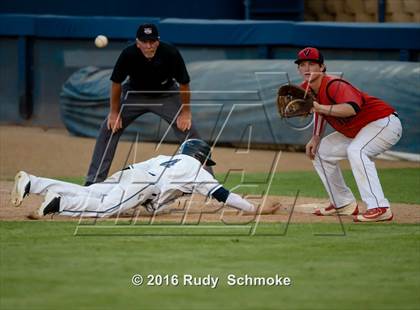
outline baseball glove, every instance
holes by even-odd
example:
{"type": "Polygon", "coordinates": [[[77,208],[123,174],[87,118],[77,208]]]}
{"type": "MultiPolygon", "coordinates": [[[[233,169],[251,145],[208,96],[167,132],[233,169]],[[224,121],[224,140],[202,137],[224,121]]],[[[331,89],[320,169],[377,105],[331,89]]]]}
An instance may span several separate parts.
{"type": "Polygon", "coordinates": [[[278,111],[281,117],[286,118],[296,117],[301,116],[306,116],[311,113],[311,108],[312,110],[314,100],[313,96],[302,88],[298,86],[290,84],[281,86],[278,91],[277,102],[278,111]]]}

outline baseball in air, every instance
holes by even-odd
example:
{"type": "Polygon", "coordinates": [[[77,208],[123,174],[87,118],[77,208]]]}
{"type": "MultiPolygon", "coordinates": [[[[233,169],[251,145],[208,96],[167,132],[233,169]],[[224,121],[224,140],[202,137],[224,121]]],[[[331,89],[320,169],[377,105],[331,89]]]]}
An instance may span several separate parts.
{"type": "Polygon", "coordinates": [[[102,35],[98,35],[95,39],[95,46],[98,48],[103,48],[107,46],[108,44],[108,38],[106,36],[102,35]]]}

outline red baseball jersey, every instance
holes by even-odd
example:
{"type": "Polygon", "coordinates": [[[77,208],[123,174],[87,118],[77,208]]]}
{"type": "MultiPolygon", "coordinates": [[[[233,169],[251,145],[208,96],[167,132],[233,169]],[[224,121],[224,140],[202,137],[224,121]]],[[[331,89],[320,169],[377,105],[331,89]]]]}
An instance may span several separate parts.
{"type": "MultiPolygon", "coordinates": [[[[317,102],[323,105],[330,105],[346,103],[350,103],[359,107],[359,110],[356,115],[345,118],[341,118],[332,116],[322,115],[322,117],[315,115],[315,121],[314,128],[323,128],[322,124],[318,123],[324,119],[337,131],[350,138],[354,138],[361,129],[369,123],[387,116],[395,112],[395,110],[388,104],[382,100],[361,91],[346,81],[334,76],[325,75],[322,80],[316,99],[317,102]]],[[[305,89],[309,86],[306,81],[300,85],[305,89]]]]}

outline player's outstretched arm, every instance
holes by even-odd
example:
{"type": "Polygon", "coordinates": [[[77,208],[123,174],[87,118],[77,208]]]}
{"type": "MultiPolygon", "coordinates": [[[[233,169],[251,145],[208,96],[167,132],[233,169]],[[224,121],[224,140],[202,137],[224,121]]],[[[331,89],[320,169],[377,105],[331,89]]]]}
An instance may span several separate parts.
{"type": "MultiPolygon", "coordinates": [[[[243,198],[239,195],[235,193],[230,192],[223,187],[219,187],[212,195],[215,199],[226,204],[226,205],[240,210],[244,212],[243,214],[246,215],[255,214],[259,213],[259,209],[247,200],[243,198]]],[[[275,213],[280,206],[280,204],[276,204],[263,209],[260,213],[263,214],[271,214],[275,213]]]]}

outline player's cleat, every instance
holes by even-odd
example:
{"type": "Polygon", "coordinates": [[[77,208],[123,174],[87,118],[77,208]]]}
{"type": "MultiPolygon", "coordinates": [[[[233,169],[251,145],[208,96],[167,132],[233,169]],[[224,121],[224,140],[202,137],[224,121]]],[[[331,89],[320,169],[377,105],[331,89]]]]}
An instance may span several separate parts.
{"type": "Polygon", "coordinates": [[[40,216],[44,216],[48,214],[57,213],[60,211],[59,207],[61,198],[59,194],[52,192],[48,191],[46,195],[44,200],[38,210],[38,215],[40,216]]]}
{"type": "Polygon", "coordinates": [[[387,221],[391,221],[393,218],[393,214],[390,208],[380,207],[376,208],[368,209],[365,213],[357,215],[356,214],[353,218],[354,222],[370,222],[387,221]]]}
{"type": "Polygon", "coordinates": [[[318,216],[324,216],[345,215],[356,215],[359,213],[358,206],[357,202],[353,202],[343,207],[337,208],[332,204],[325,208],[318,208],[314,210],[313,214],[317,215],[318,216]]]}
{"type": "Polygon", "coordinates": [[[30,189],[30,185],[31,185],[29,176],[26,172],[22,171],[21,171],[16,174],[15,178],[15,182],[11,194],[11,199],[12,205],[16,207],[20,206],[23,200],[29,193],[30,189]]]}

